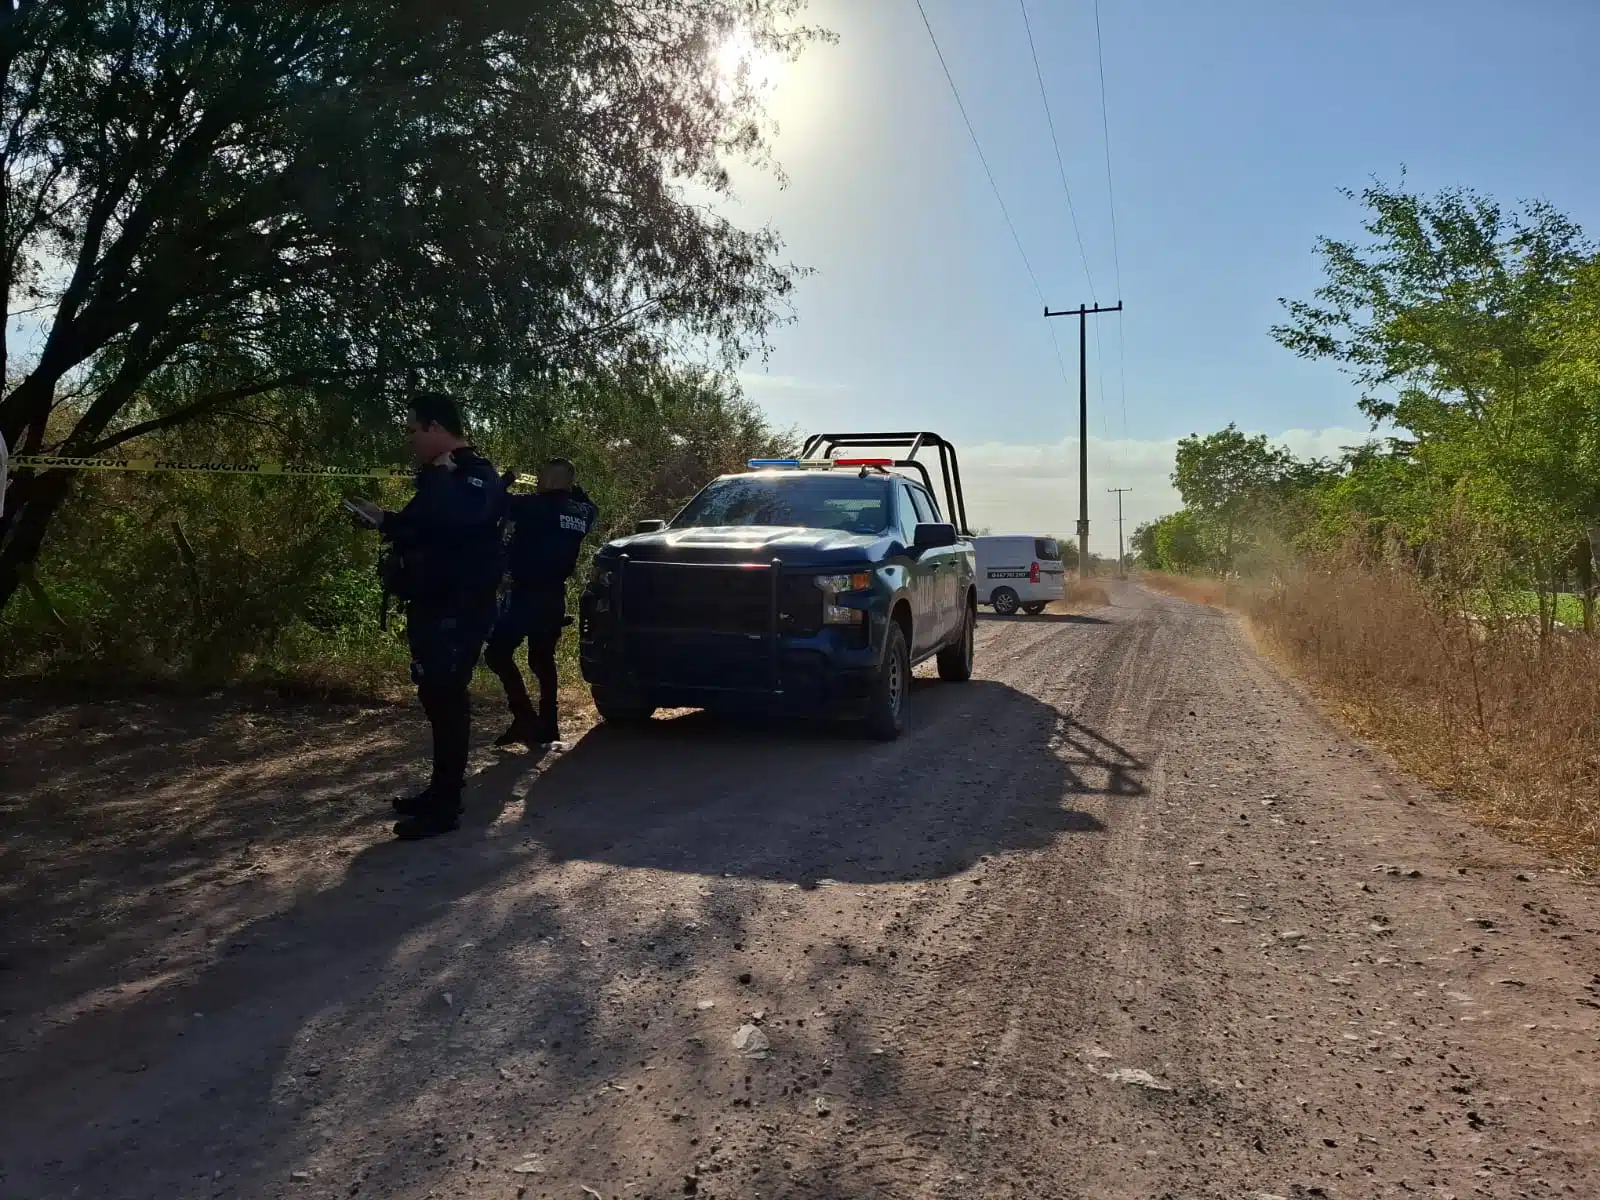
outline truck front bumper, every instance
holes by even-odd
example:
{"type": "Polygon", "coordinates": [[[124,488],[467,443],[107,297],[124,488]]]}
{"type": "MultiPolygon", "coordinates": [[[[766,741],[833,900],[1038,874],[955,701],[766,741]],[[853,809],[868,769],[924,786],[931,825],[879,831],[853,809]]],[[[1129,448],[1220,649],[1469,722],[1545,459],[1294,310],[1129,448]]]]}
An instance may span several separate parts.
{"type": "Polygon", "coordinates": [[[811,635],[777,637],[775,647],[768,638],[687,630],[624,630],[620,635],[583,637],[580,656],[583,678],[590,684],[656,707],[746,711],[768,714],[848,719],[862,714],[878,671],[882,639],[869,620],[868,628],[830,627],[811,635]]]}

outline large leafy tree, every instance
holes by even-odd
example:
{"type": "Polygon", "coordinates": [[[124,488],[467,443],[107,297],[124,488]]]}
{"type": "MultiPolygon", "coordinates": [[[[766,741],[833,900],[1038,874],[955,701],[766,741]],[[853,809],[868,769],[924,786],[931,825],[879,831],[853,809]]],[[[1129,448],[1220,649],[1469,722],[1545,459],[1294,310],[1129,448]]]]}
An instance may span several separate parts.
{"type": "Polygon", "coordinates": [[[1205,567],[1208,557],[1200,521],[1187,509],[1162,518],[1155,523],[1150,539],[1153,543],[1157,563],[1164,570],[1186,573],[1205,567]]]}
{"type": "MultiPolygon", "coordinates": [[[[490,418],[515,415],[526,384],[697,343],[737,357],[764,335],[793,279],[771,231],[741,231],[686,194],[684,185],[725,192],[729,155],[761,156],[765,132],[759,94],[746,77],[716,69],[719,49],[735,35],[761,52],[793,55],[813,33],[792,24],[805,0],[305,0],[0,0],[0,284],[8,314],[38,322],[37,340],[5,362],[0,429],[15,451],[95,455],[169,426],[232,412],[267,394],[359,422],[382,419],[395,387],[423,383],[465,388],[490,418]]],[[[68,472],[39,472],[14,483],[0,527],[0,608],[10,597],[71,484],[68,472]]]]}
{"type": "Polygon", "coordinates": [[[1444,502],[1411,531],[1419,536],[1464,502],[1475,518],[1522,544],[1534,558],[1547,558],[1578,535],[1581,509],[1600,514],[1569,449],[1585,425],[1595,425],[1584,391],[1581,295],[1594,251],[1576,225],[1545,203],[1528,203],[1511,212],[1487,197],[1457,188],[1427,197],[1376,183],[1359,195],[1369,213],[1362,243],[1323,239],[1318,245],[1327,279],[1312,301],[1284,301],[1290,318],[1272,331],[1280,342],[1304,357],[1332,359],[1354,375],[1363,388],[1362,408],[1375,423],[1392,422],[1407,434],[1414,486],[1444,502]]]}
{"type": "Polygon", "coordinates": [[[1282,300],[1290,319],[1271,330],[1276,340],[1303,357],[1334,360],[1350,371],[1363,388],[1362,409],[1376,422],[1391,420],[1420,438],[1446,431],[1458,420],[1490,423],[1506,415],[1495,412],[1494,400],[1522,396],[1538,384],[1546,350],[1541,330],[1551,305],[1560,303],[1592,251],[1578,226],[1545,203],[1529,203],[1510,213],[1494,200],[1464,189],[1451,189],[1430,197],[1375,183],[1356,196],[1368,209],[1364,243],[1323,238],[1317,242],[1326,277],[1312,301],[1282,300]]]}
{"type": "Polygon", "coordinates": [[[1188,511],[1212,528],[1217,566],[1225,570],[1231,567],[1242,530],[1252,517],[1259,517],[1301,475],[1317,468],[1298,463],[1286,449],[1269,445],[1265,435],[1248,436],[1231,423],[1225,429],[1205,436],[1194,435],[1179,440],[1172,479],[1188,511]]]}

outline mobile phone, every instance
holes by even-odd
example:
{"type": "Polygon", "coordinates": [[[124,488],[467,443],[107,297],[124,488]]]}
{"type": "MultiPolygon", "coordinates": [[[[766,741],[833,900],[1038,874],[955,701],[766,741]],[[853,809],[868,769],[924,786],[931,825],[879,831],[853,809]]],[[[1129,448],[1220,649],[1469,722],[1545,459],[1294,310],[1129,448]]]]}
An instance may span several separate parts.
{"type": "Polygon", "coordinates": [[[375,524],[368,515],[358,506],[353,502],[349,500],[345,500],[341,502],[344,509],[353,515],[364,524],[371,527],[375,524]]]}

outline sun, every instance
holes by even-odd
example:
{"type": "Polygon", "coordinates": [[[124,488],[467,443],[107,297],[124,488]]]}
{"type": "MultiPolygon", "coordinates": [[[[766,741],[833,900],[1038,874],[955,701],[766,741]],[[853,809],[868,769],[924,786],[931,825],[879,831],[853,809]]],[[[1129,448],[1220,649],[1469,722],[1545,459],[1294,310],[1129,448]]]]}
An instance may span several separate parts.
{"type": "Polygon", "coordinates": [[[782,58],[774,51],[757,45],[747,29],[735,28],[728,33],[713,51],[712,62],[713,68],[724,92],[730,95],[744,88],[757,93],[767,93],[778,83],[783,63],[782,58]]]}

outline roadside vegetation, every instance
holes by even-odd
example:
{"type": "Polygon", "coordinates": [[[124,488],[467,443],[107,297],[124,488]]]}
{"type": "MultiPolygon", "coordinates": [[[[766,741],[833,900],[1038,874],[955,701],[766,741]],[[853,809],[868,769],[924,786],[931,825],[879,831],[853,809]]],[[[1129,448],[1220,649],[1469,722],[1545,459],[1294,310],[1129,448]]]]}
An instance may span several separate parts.
{"type": "Polygon", "coordinates": [[[1368,212],[1363,241],[1319,243],[1326,281],[1310,301],[1286,300],[1287,320],[1272,333],[1302,357],[1335,360],[1352,375],[1376,436],[1333,460],[1306,460],[1234,427],[1181,440],[1173,479],[1185,506],[1135,531],[1133,545],[1150,584],[1200,602],[1232,605],[1247,613],[1262,644],[1308,678],[1356,727],[1510,835],[1555,849],[1574,861],[1600,864],[1600,640],[1596,626],[1596,545],[1600,540],[1600,256],[1576,224],[1541,203],[1510,210],[1466,190],[1428,196],[1376,184],[1357,196],[1368,212]]]}
{"type": "MultiPolygon", "coordinates": [[[[400,425],[410,389],[441,388],[465,399],[476,439],[498,464],[528,472],[552,452],[574,458],[609,531],[670,512],[710,474],[789,445],[739,393],[734,372],[784,319],[797,277],[773,231],[734,226],[706,199],[728,194],[730,161],[767,162],[769,126],[759,81],[729,55],[793,57],[822,34],[801,24],[804,0],[656,0],[558,9],[488,1],[462,19],[447,7],[234,5],[19,5],[4,21],[0,291],[20,324],[4,349],[0,429],[13,453],[234,462],[274,459],[327,467],[404,462],[400,425]]],[[[209,685],[256,679],[301,691],[382,694],[405,683],[401,624],[381,629],[374,540],[352,529],[338,501],[363,492],[399,504],[404,482],[16,470],[0,518],[0,674],[209,685]]]]}

